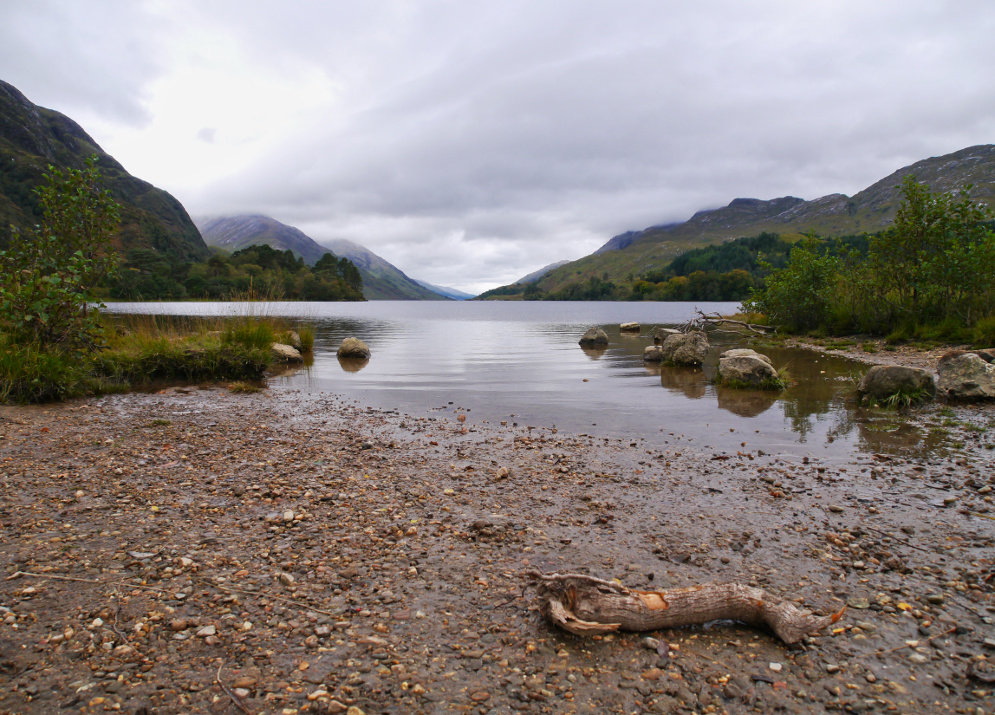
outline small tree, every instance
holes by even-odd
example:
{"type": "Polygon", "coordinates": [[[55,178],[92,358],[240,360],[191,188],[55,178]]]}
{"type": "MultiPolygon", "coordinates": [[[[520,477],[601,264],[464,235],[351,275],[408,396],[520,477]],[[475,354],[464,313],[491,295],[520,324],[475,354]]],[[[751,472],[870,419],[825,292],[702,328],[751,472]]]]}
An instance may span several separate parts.
{"type": "Polygon", "coordinates": [[[93,349],[101,333],[98,315],[100,305],[93,306],[95,288],[100,281],[116,271],[116,254],[110,250],[110,241],[120,222],[120,208],[107,191],[98,187],[100,177],[95,156],[87,159],[85,169],[61,171],[50,166],[46,185],[35,190],[43,209],[43,224],[26,235],[12,228],[12,239],[8,250],[0,252],[0,328],[13,340],[35,344],[40,349],[75,351],[93,349]]]}
{"type": "Polygon", "coordinates": [[[817,238],[812,234],[797,244],[790,250],[790,259],[786,267],[772,272],[766,279],[766,287],[762,290],[754,290],[750,299],[743,302],[746,311],[766,314],[771,322],[793,330],[802,330],[816,328],[827,321],[833,302],[833,292],[839,268],[839,258],[820,254],[817,238]]]}

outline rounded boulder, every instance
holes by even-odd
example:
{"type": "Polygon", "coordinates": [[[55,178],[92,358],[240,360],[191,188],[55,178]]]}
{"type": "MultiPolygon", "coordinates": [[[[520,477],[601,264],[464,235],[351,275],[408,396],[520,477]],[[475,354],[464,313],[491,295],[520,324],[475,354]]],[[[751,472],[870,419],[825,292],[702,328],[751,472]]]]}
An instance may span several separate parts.
{"type": "Polygon", "coordinates": [[[371,354],[370,350],[366,343],[358,338],[348,337],[343,340],[337,352],[338,357],[347,358],[369,358],[371,354]]]}

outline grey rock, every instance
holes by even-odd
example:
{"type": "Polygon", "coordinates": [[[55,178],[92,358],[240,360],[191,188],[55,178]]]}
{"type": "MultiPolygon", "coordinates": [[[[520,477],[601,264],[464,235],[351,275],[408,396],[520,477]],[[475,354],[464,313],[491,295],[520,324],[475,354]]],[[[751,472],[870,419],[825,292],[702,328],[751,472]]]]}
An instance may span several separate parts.
{"type": "Polygon", "coordinates": [[[867,398],[874,401],[885,401],[890,397],[901,392],[909,394],[920,392],[931,399],[936,393],[936,386],[931,373],[924,369],[900,366],[885,366],[879,365],[871,368],[862,378],[857,388],[858,394],[863,398],[867,398]]]}
{"type": "Polygon", "coordinates": [[[743,385],[755,388],[759,388],[773,384],[779,384],[778,374],[768,359],[758,354],[739,354],[722,357],[719,362],[719,374],[723,380],[736,386],[743,385]]]}
{"type": "Polygon", "coordinates": [[[654,345],[661,346],[667,337],[671,335],[679,335],[682,333],[678,330],[669,328],[658,327],[653,330],[652,334],[654,341],[654,345]]]}
{"type": "Polygon", "coordinates": [[[298,332],[294,331],[288,331],[286,335],[289,345],[295,349],[299,352],[303,350],[303,345],[302,341],[298,332]]]}
{"type": "Polygon", "coordinates": [[[709,345],[707,337],[703,331],[695,331],[687,333],[670,334],[664,341],[662,347],[663,360],[677,365],[692,366],[701,365],[707,355],[709,345]]]}
{"type": "Polygon", "coordinates": [[[644,362],[660,362],[663,358],[662,347],[655,345],[653,346],[648,346],[644,349],[643,358],[644,362]]]}
{"type": "Polygon", "coordinates": [[[371,351],[365,342],[357,338],[351,337],[346,337],[342,342],[337,352],[337,357],[352,358],[369,358],[371,355],[371,351]]]}
{"type": "Polygon", "coordinates": [[[598,327],[590,327],[580,339],[579,344],[584,347],[590,347],[607,346],[609,341],[606,332],[598,327]]]}
{"type": "Polygon", "coordinates": [[[948,353],[940,361],[938,368],[938,390],[940,394],[949,399],[971,401],[995,399],[995,364],[991,364],[975,353],[963,353],[952,356],[948,353]]]}
{"type": "Polygon", "coordinates": [[[639,332],[641,328],[639,323],[635,322],[628,322],[620,324],[620,332],[639,332]]]}
{"type": "Polygon", "coordinates": [[[279,343],[274,343],[271,347],[271,352],[275,359],[281,362],[290,363],[299,363],[303,362],[303,358],[299,351],[291,346],[279,343]]]}
{"type": "Polygon", "coordinates": [[[720,354],[720,360],[726,358],[748,356],[754,356],[773,366],[771,359],[767,356],[757,352],[750,348],[738,348],[728,350],[720,354]]]}

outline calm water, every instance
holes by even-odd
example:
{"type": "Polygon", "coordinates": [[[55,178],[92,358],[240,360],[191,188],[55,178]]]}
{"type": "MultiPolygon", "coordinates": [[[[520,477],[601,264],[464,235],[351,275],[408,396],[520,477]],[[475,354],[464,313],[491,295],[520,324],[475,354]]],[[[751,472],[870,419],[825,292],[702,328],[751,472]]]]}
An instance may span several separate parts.
{"type": "Polygon", "coordinates": [[[219,315],[246,314],[284,316],[316,325],[314,363],[289,375],[270,379],[270,388],[333,393],[417,417],[451,415],[456,409],[467,412],[467,424],[509,422],[609,437],[646,438],[651,448],[688,444],[721,452],[762,450],[796,457],[843,458],[855,451],[893,451],[917,445],[919,437],[857,415],[846,399],[852,389],[848,377],[867,368],[852,361],[801,350],[762,348],[778,368],[786,364],[798,384],[780,395],[712,386],[720,351],[739,344],[735,337],[711,334],[713,348],[703,370],[651,367],[641,361],[652,326],[676,326],[694,316],[694,307],[727,314],[736,311],[737,303],[493,302],[372,302],[360,303],[192,303],[108,304],[111,312],[143,312],[173,315],[219,315]],[[373,356],[366,364],[342,363],[335,355],[342,338],[359,337],[369,345],[373,356]],[[606,351],[587,351],[578,347],[579,336],[591,325],[604,327],[611,341],[606,351]],[[638,321],[643,327],[641,336],[619,333],[620,322],[638,321]]]}

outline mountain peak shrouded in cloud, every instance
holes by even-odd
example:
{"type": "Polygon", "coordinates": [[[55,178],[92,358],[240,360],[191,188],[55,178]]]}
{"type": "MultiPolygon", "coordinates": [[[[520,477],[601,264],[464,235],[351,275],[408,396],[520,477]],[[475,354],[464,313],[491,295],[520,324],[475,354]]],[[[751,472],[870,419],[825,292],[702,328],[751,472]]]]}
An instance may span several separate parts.
{"type": "Polygon", "coordinates": [[[358,244],[348,241],[332,241],[327,245],[320,245],[302,231],[270,217],[256,214],[198,219],[198,226],[207,244],[231,253],[251,246],[264,244],[281,251],[289,250],[310,265],[314,265],[326,252],[349,259],[358,269],[363,280],[363,295],[368,300],[440,300],[451,296],[422,286],[385,260],[358,244]]]}
{"type": "Polygon", "coordinates": [[[988,142],[995,136],[995,15],[988,0],[911,4],[897,0],[776,3],[763,1],[668,3],[635,0],[624,8],[592,0],[482,2],[334,3],[304,0],[287,7],[257,0],[72,3],[38,0],[6,4],[0,24],[0,67],[31,99],[75,118],[97,142],[131,171],[167,189],[197,215],[263,214],[280,217],[320,242],[340,237],[362,244],[426,281],[476,293],[554,261],[588,255],[627,228],[681,222],[701,208],[723,206],[734,196],[766,197],[848,195],[912,161],[988,142]]]}

